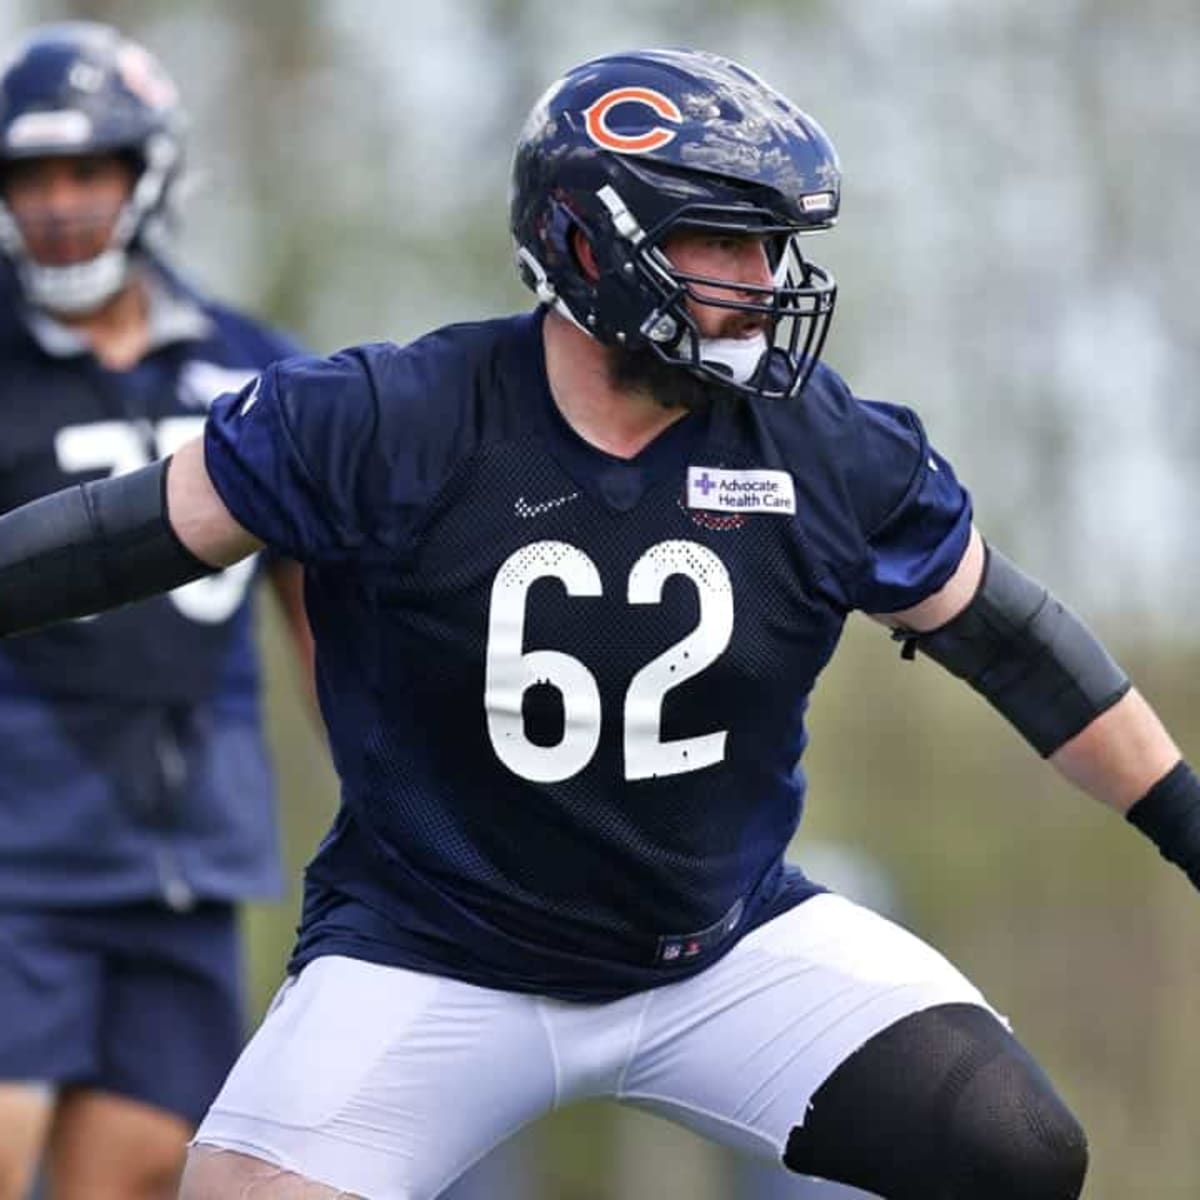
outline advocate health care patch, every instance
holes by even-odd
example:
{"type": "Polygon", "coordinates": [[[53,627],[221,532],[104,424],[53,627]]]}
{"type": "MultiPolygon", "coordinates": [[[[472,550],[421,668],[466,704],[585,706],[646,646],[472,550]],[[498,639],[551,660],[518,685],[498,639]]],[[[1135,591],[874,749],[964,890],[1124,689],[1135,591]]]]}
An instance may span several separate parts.
{"type": "Polygon", "coordinates": [[[689,508],[742,513],[794,514],[796,510],[794,484],[789,472],[770,469],[729,469],[689,466],[687,473],[687,504],[689,508]]]}

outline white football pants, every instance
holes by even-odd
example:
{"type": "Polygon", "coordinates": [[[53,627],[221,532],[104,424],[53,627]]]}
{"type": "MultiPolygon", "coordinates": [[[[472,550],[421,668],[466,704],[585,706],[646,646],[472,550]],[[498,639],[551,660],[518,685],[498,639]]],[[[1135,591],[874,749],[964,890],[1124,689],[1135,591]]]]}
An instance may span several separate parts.
{"type": "Polygon", "coordinates": [[[656,1112],[727,1146],[780,1160],[792,1127],[803,1123],[810,1098],[828,1076],[870,1037],[914,1011],[954,1001],[987,1005],[976,988],[939,954],[901,927],[837,895],[818,895],[749,934],[722,959],[693,978],[607,1003],[581,1004],[501,991],[343,957],[321,957],[285,983],[196,1134],[196,1143],[245,1153],[368,1200],[431,1200],[491,1147],[550,1109],[584,1098],[606,1097],[656,1112]]]}

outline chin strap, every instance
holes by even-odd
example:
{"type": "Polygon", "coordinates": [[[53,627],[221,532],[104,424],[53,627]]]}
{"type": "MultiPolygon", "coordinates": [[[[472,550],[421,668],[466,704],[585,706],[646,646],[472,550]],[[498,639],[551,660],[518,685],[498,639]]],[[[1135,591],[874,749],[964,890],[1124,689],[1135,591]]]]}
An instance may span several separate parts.
{"type": "Polygon", "coordinates": [[[26,257],[20,262],[19,277],[27,299],[32,306],[54,314],[73,316],[85,314],[102,306],[124,286],[129,274],[129,253],[123,248],[111,247],[94,258],[82,263],[53,267],[41,265],[26,257]]]}

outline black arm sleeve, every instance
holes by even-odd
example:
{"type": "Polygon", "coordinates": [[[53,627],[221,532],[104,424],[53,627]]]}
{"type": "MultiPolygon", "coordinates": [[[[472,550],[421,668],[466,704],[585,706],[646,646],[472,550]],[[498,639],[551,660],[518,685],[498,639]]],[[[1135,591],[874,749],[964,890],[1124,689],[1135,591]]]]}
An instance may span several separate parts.
{"type": "Polygon", "coordinates": [[[0,517],[0,636],[24,633],[68,619],[89,615],[162,592],[217,571],[188,552],[172,530],[166,512],[167,459],[128,474],[78,485],[35,500],[0,517]]]}
{"type": "Polygon", "coordinates": [[[983,577],[974,597],[957,617],[938,629],[924,634],[900,629],[892,636],[906,643],[906,655],[915,647],[967,682],[1001,712],[1043,756],[1049,756],[1120,699],[1131,687],[1127,677],[1081,620],[1039,584],[1027,576],[1002,555],[989,547],[983,577]]]}
{"type": "Polygon", "coordinates": [[[1157,845],[1163,857],[1182,868],[1194,885],[1200,890],[1200,779],[1186,762],[1180,761],[1128,810],[1127,819],[1157,845]]]}

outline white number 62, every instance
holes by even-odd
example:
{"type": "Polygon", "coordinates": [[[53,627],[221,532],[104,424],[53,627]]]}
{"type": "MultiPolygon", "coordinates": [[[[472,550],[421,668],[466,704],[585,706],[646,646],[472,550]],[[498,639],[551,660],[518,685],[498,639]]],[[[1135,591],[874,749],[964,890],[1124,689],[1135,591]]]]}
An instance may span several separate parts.
{"type": "MultiPolygon", "coordinates": [[[[560,782],[582,771],[595,754],[601,734],[601,701],[597,681],[584,664],[562,652],[548,649],[522,652],[528,593],[535,580],[557,578],[570,596],[601,596],[603,588],[597,567],[582,550],[565,542],[543,541],[526,546],[509,557],[498,570],[491,591],[484,702],[490,739],[498,757],[515,774],[535,782],[560,782]],[[536,684],[549,684],[560,693],[564,716],[563,737],[553,746],[535,744],[526,735],[522,708],[525,691],[536,684]]],[[[623,713],[625,778],[632,780],[696,771],[724,760],[727,731],[663,741],[661,726],[663,701],[667,692],[707,669],[728,646],[733,631],[733,594],[728,572],[719,558],[706,547],[686,540],[668,540],[649,548],[635,563],[629,575],[627,599],[631,605],[659,604],[665,580],[678,574],[689,579],[696,588],[701,610],[696,628],[633,674],[625,695],[623,713]]]]}

